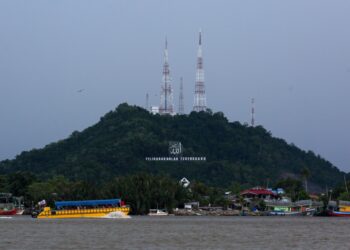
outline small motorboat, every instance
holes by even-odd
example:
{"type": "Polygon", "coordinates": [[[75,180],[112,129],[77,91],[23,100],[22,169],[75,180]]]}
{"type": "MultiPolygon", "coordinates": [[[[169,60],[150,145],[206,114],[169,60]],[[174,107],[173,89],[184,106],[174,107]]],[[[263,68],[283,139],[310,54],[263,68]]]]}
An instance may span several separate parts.
{"type": "Polygon", "coordinates": [[[154,209],[150,209],[149,212],[149,214],[147,215],[152,216],[167,216],[169,215],[168,212],[164,211],[166,210],[154,209]]]}

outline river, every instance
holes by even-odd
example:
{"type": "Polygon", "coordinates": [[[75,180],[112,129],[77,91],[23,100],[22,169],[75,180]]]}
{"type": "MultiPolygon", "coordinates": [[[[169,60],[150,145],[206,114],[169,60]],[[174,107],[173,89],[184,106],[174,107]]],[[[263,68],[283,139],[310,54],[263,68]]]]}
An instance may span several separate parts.
{"type": "Polygon", "coordinates": [[[136,216],[129,219],[65,219],[59,220],[41,219],[33,219],[27,216],[21,216],[10,219],[0,218],[0,249],[142,249],[338,249],[350,249],[350,218],[302,217],[180,217],[175,216],[159,217],[136,216]]]}

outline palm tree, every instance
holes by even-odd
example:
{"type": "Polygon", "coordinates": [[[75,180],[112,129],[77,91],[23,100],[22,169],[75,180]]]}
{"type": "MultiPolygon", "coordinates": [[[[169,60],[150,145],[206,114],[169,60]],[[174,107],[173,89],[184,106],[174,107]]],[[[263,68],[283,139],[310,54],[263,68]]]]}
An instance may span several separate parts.
{"type": "Polygon", "coordinates": [[[309,169],[307,167],[303,167],[301,171],[301,174],[304,179],[305,185],[305,190],[307,194],[308,190],[307,180],[310,176],[310,174],[311,174],[309,169]]]}

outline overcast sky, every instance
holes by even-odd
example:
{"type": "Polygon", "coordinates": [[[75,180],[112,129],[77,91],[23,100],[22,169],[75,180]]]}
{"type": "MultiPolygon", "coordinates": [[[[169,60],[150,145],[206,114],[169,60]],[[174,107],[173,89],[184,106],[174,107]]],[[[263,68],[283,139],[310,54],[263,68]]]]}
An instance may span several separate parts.
{"type": "Polygon", "coordinates": [[[150,94],[150,104],[159,105],[164,39],[168,36],[169,60],[176,104],[178,99],[179,79],[184,77],[185,103],[186,112],[190,111],[193,101],[198,31],[202,27],[203,41],[203,52],[208,106],[214,111],[223,111],[231,121],[249,122],[250,118],[250,101],[253,96],[256,101],[256,123],[262,125],[274,135],[307,150],[312,150],[343,170],[350,171],[350,98],[350,0],[240,0],[179,0],[175,1],[157,0],[91,1],[85,0],[33,1],[0,0],[0,159],[13,158],[22,151],[40,147],[68,136],[75,130],[81,130],[96,123],[99,118],[122,102],[144,106],[146,93],[150,94]]]}

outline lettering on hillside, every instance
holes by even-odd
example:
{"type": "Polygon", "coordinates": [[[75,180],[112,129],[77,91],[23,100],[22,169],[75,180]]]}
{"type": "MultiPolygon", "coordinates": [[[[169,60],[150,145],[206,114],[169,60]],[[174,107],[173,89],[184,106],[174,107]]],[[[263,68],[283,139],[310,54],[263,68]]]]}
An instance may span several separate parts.
{"type": "Polygon", "coordinates": [[[176,142],[173,141],[169,142],[169,154],[174,156],[179,155],[181,155],[182,151],[182,146],[181,142],[176,142]]]}
{"type": "Polygon", "coordinates": [[[181,142],[177,141],[170,141],[168,150],[169,152],[169,156],[165,156],[161,157],[157,156],[151,157],[146,157],[145,160],[148,161],[206,161],[206,157],[204,156],[182,156],[183,151],[183,147],[181,142]]]}

